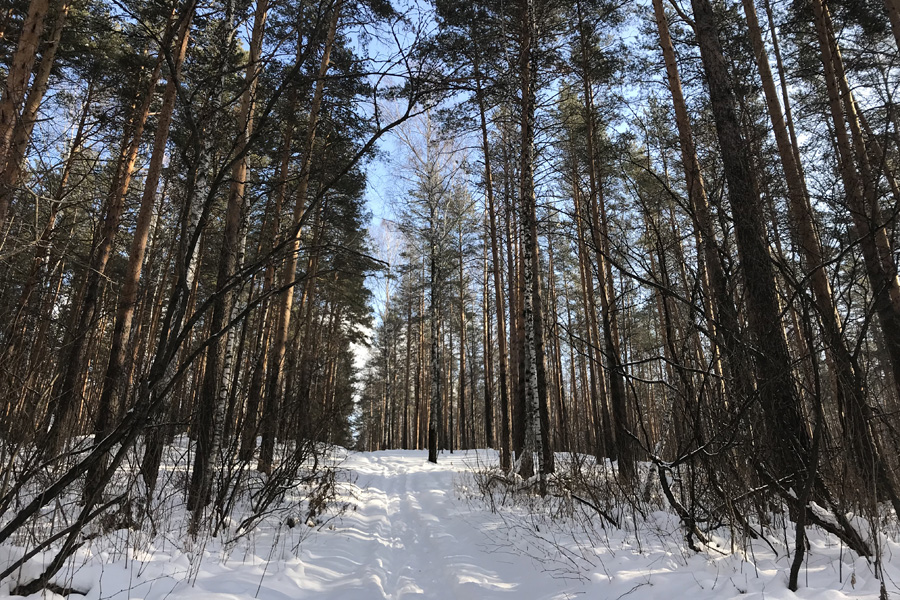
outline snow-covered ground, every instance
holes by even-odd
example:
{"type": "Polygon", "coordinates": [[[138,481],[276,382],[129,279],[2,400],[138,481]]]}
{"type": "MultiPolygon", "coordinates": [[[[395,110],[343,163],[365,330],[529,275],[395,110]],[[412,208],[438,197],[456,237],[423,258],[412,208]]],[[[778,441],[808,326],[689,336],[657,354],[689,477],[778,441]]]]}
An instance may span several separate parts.
{"type": "MultiPolygon", "coordinates": [[[[496,598],[518,599],[617,598],[639,599],[812,598],[816,599],[878,598],[879,584],[868,561],[852,558],[845,547],[817,531],[810,531],[811,551],[799,578],[801,587],[796,596],[786,588],[790,561],[777,540],[772,540],[779,557],[762,541],[735,553],[707,550],[699,554],[686,549],[675,517],[659,511],[637,527],[604,531],[598,523],[592,532],[566,518],[537,517],[516,504],[492,512],[473,490],[470,471],[494,456],[486,453],[442,454],[438,465],[429,464],[423,450],[350,454],[344,466],[356,481],[342,485],[340,500],[348,509],[335,519],[289,527],[285,519],[270,520],[246,537],[227,545],[218,539],[192,541],[177,533],[146,540],[135,534],[84,549],[73,566],[60,576],[61,583],[87,592],[87,598],[195,599],[346,600],[419,597],[438,600],[496,598]]],[[[886,539],[883,544],[887,589],[891,597],[900,593],[900,546],[886,539]]]]}

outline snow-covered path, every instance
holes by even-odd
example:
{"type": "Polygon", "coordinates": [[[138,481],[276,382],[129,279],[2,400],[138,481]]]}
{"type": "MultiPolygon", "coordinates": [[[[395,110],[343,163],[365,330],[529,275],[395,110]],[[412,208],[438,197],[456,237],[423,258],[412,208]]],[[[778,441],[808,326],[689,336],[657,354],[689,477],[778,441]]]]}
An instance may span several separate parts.
{"type": "MultiPolygon", "coordinates": [[[[467,473],[497,455],[481,452],[442,454],[437,465],[429,464],[423,451],[350,453],[343,467],[356,481],[340,485],[340,501],[349,508],[341,515],[316,527],[288,527],[282,513],[226,549],[220,539],[207,539],[200,545],[177,533],[167,532],[152,540],[125,537],[85,549],[85,553],[65,576],[68,586],[88,591],[85,599],[204,600],[370,600],[412,598],[443,600],[495,599],[556,600],[575,598],[645,600],[796,599],[878,598],[878,584],[867,561],[853,557],[836,542],[815,531],[810,534],[811,551],[801,576],[801,588],[796,595],[786,589],[790,558],[776,537],[769,540],[780,551],[777,557],[760,541],[747,553],[693,552],[685,550],[677,519],[667,512],[652,513],[638,528],[610,531],[594,530],[578,532],[566,520],[533,520],[525,508],[503,508],[503,514],[492,513],[478,500],[467,499],[463,487],[472,483],[467,473]]],[[[889,595],[900,591],[900,545],[887,541],[884,546],[889,595]]],[[[302,504],[294,514],[305,515],[302,504]]]]}
{"type": "Polygon", "coordinates": [[[523,572],[533,571],[533,565],[511,560],[511,555],[500,561],[485,548],[485,536],[462,514],[453,494],[452,474],[454,465],[464,466],[462,459],[444,456],[437,467],[423,461],[422,453],[371,453],[354,457],[353,466],[358,475],[359,499],[356,513],[344,517],[336,528],[337,535],[322,549],[311,543],[304,554],[309,562],[303,586],[328,598],[357,599],[421,597],[438,599],[464,598],[511,597],[519,592],[523,572]]]}
{"type": "Polygon", "coordinates": [[[822,598],[833,600],[848,598],[877,598],[877,580],[871,575],[871,566],[862,559],[853,560],[833,542],[811,535],[813,550],[804,573],[804,584],[796,595],[786,589],[789,558],[785,552],[776,557],[761,543],[751,556],[710,552],[698,554],[685,550],[677,521],[670,513],[653,514],[657,526],[648,525],[637,535],[632,531],[595,532],[594,537],[572,537],[565,522],[534,523],[522,508],[500,515],[491,513],[480,501],[467,501],[459,487],[472,483],[467,474],[496,454],[470,453],[441,454],[438,465],[428,463],[424,451],[389,451],[351,454],[345,466],[358,477],[351,489],[353,508],[301,544],[298,558],[286,558],[283,573],[264,579],[257,595],[261,598],[312,598],[330,600],[364,600],[422,598],[435,600],[617,598],[654,600],[684,598],[692,600],[822,598]],[[593,542],[585,560],[578,560],[577,543],[593,542]],[[570,560],[558,553],[571,551],[570,560]]]}

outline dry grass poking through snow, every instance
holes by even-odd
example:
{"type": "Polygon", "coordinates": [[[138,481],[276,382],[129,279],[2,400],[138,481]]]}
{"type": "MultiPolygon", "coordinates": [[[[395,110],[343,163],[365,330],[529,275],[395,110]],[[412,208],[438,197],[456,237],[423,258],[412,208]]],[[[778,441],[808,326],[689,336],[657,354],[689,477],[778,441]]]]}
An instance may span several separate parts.
{"type": "MultiPolygon", "coordinates": [[[[638,491],[622,489],[616,482],[612,464],[599,464],[589,457],[557,454],[557,473],[550,477],[548,497],[540,497],[533,482],[500,472],[494,454],[481,452],[472,456],[469,471],[458,475],[455,488],[470,510],[493,514],[497,523],[485,530],[486,546],[494,551],[515,552],[529,559],[534,569],[552,577],[573,582],[572,593],[582,592],[588,597],[643,599],[686,598],[693,600],[732,598],[821,598],[834,600],[848,598],[879,598],[880,584],[874,564],[853,554],[835,537],[814,527],[807,529],[809,550],[800,573],[800,588],[795,595],[787,587],[796,530],[785,511],[774,505],[764,526],[753,516],[749,524],[762,535],[755,539],[723,524],[702,531],[707,543],[699,543],[695,535],[689,544],[684,524],[667,502],[655,471],[649,464],[641,464],[638,491]]],[[[885,588],[890,597],[900,596],[900,540],[894,516],[888,508],[878,534],[885,588]]],[[[867,521],[849,514],[859,531],[872,531],[867,521]]]]}

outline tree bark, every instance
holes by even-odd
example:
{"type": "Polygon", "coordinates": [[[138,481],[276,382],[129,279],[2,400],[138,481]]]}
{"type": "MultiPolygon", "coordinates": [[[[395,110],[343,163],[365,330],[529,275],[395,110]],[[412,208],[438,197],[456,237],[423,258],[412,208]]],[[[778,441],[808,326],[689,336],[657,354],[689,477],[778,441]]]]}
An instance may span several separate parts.
{"type": "MultiPolygon", "coordinates": [[[[850,211],[862,251],[867,274],[892,369],[895,384],[900,391],[900,312],[897,305],[900,292],[896,266],[876,195],[877,182],[873,180],[867,152],[853,98],[846,79],[837,42],[830,33],[829,15],[821,0],[811,0],[820,47],[830,108],[838,150],[841,176],[845,188],[850,211]],[[845,116],[852,132],[849,137],[844,122],[845,116]]],[[[864,382],[849,348],[843,350],[839,343],[842,339],[839,320],[827,324],[823,313],[823,323],[834,353],[833,359],[839,381],[839,394],[846,437],[853,451],[855,466],[864,481],[874,480],[888,494],[896,509],[900,511],[900,493],[883,460],[875,433],[871,429],[872,410],[865,400],[864,382]],[[856,373],[857,381],[851,378],[856,373]]]]}
{"type": "Polygon", "coordinates": [[[753,391],[753,383],[748,368],[749,361],[746,357],[737,312],[721,255],[716,240],[714,221],[694,143],[692,130],[683,93],[674,50],[661,0],[653,0],[654,8],[659,36],[678,130],[682,161],[700,258],[705,269],[700,269],[701,286],[707,291],[705,306],[707,327],[713,340],[713,361],[718,370],[718,348],[724,352],[724,371],[727,375],[726,394],[736,398],[749,398],[753,391]]]}
{"type": "MultiPolygon", "coordinates": [[[[11,204],[12,196],[19,179],[24,158],[37,118],[37,114],[47,89],[52,69],[55,63],[55,57],[67,20],[70,4],[69,0],[60,0],[57,7],[54,24],[24,104],[21,117],[16,124],[12,134],[5,166],[0,177],[0,209],[11,204]]],[[[4,218],[0,215],[0,226],[4,218]]]]}
{"type": "Polygon", "coordinates": [[[804,473],[810,445],[809,434],[804,424],[790,368],[792,363],[780,318],[781,309],[776,292],[774,274],[766,241],[762,202],[759,196],[755,178],[748,161],[736,111],[736,102],[725,59],[722,53],[714,14],[709,0],[692,0],[695,28],[710,97],[734,221],[736,238],[746,289],[748,321],[757,349],[755,356],[758,395],[768,428],[766,445],[773,449],[766,468],[778,478],[794,481],[804,473]]]}
{"type": "MultiPolygon", "coordinates": [[[[179,18],[177,42],[173,60],[175,71],[169,75],[159,111],[153,147],[146,175],[127,267],[121,289],[107,367],[103,380],[94,427],[95,440],[104,437],[109,433],[115,415],[120,413],[121,396],[124,391],[125,367],[128,340],[138,299],[139,284],[148,242],[154,205],[175,105],[180,69],[186,55],[191,21],[196,4],[194,1],[179,18]]],[[[100,473],[99,468],[91,474],[100,473]]]]}
{"type": "MultiPolygon", "coordinates": [[[[14,129],[20,121],[19,111],[25,96],[44,26],[44,22],[49,9],[49,0],[31,0],[28,12],[23,23],[17,47],[12,57],[0,100],[0,172],[5,171],[9,157],[14,129]]],[[[9,206],[10,194],[3,192],[0,196],[0,230],[4,226],[9,206]]]]}
{"type": "Polygon", "coordinates": [[[279,409],[281,389],[283,384],[282,370],[284,363],[293,302],[294,288],[290,284],[295,280],[300,248],[301,228],[308,213],[306,203],[315,138],[325,87],[325,80],[330,64],[330,57],[335,38],[343,0],[337,0],[330,19],[313,98],[307,122],[306,136],[302,148],[300,172],[292,223],[291,240],[281,276],[282,286],[289,286],[280,298],[267,378],[261,428],[262,442],[258,468],[261,472],[270,473],[273,467],[277,414],[279,409]]]}
{"type": "Polygon", "coordinates": [[[96,246],[87,272],[83,298],[74,311],[75,321],[68,340],[68,347],[62,366],[62,372],[54,394],[50,411],[53,421],[45,448],[50,453],[58,452],[69,427],[71,414],[83,402],[81,379],[85,370],[84,366],[87,359],[87,346],[101,296],[105,273],[124,209],[125,200],[134,172],[134,168],[162,65],[158,62],[148,81],[140,107],[133,116],[129,134],[130,138],[120,154],[112,186],[106,200],[105,214],[96,239],[96,246]]]}
{"type": "MultiPolygon", "coordinates": [[[[237,124],[238,137],[233,151],[237,156],[231,171],[232,179],[227,200],[224,231],[211,318],[210,333],[214,338],[207,350],[205,375],[200,391],[197,442],[188,496],[188,508],[193,511],[191,529],[196,531],[202,509],[210,500],[212,475],[222,441],[223,421],[231,376],[235,329],[231,326],[223,337],[220,333],[231,320],[234,307],[233,279],[238,269],[242,233],[242,216],[245,210],[245,191],[248,168],[246,150],[253,128],[253,114],[256,97],[256,89],[261,71],[260,58],[268,8],[268,0],[257,0],[250,42],[248,63],[246,67],[237,124]]],[[[228,39],[231,44],[234,36],[228,33],[228,39]]]]}
{"type": "MultiPolygon", "coordinates": [[[[483,343],[484,393],[484,447],[495,448],[494,435],[494,397],[493,393],[494,377],[493,340],[492,322],[489,291],[490,287],[487,248],[487,239],[483,245],[483,278],[482,282],[483,290],[482,307],[483,343]]],[[[491,232],[486,226],[488,238],[491,232]]],[[[505,356],[501,356],[498,360],[505,360],[505,356]]]]}
{"type": "MultiPolygon", "coordinates": [[[[438,317],[441,296],[440,292],[441,282],[439,270],[436,243],[432,239],[429,256],[429,280],[430,286],[429,309],[430,335],[430,369],[431,379],[430,402],[430,410],[428,430],[428,461],[437,464],[439,440],[442,424],[442,360],[441,356],[438,317]]],[[[431,224],[434,226],[435,220],[432,207],[431,224]]]]}
{"type": "Polygon", "coordinates": [[[584,21],[578,2],[579,38],[582,66],[582,84],[584,97],[587,151],[589,159],[588,166],[590,192],[589,205],[591,239],[593,243],[597,264],[597,274],[600,294],[605,353],[609,372],[609,395],[615,429],[616,452],[619,474],[626,481],[631,481],[635,473],[636,453],[630,431],[631,427],[627,407],[627,393],[617,332],[615,295],[609,262],[605,254],[609,252],[608,227],[595,145],[596,139],[592,88],[589,76],[589,56],[584,21]]]}
{"type": "Polygon", "coordinates": [[[521,94],[521,146],[519,211],[522,230],[522,248],[524,279],[523,303],[525,391],[525,444],[519,462],[519,474],[527,480],[534,472],[533,456],[537,453],[538,459],[537,472],[540,480],[541,494],[546,493],[546,470],[545,457],[542,450],[541,393],[538,377],[538,360],[543,358],[543,354],[538,352],[538,346],[543,342],[538,336],[538,320],[541,316],[540,310],[541,296],[540,287],[536,280],[538,265],[536,202],[533,177],[534,163],[535,92],[534,73],[535,16],[534,0],[522,0],[520,4],[519,79],[521,94]]]}
{"type": "Polygon", "coordinates": [[[885,8],[888,15],[898,51],[900,51],[900,0],[884,0],[885,8]]]}
{"type": "Polygon", "coordinates": [[[590,432],[591,451],[597,459],[617,460],[617,446],[609,409],[607,388],[598,354],[600,347],[600,339],[595,298],[596,297],[590,258],[586,241],[585,229],[589,226],[590,220],[585,213],[586,207],[582,206],[578,164],[573,167],[573,187],[572,192],[576,218],[579,269],[582,303],[586,322],[587,386],[586,399],[590,407],[594,427],[590,432]]]}

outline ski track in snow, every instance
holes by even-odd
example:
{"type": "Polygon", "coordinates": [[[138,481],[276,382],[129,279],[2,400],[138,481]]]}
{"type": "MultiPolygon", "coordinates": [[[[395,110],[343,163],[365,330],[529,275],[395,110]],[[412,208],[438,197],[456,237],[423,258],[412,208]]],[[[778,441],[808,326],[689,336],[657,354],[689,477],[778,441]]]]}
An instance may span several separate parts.
{"type": "MultiPolygon", "coordinates": [[[[353,599],[422,597],[427,598],[480,598],[517,590],[518,584],[504,579],[483,564],[493,562],[477,549],[479,533],[462,515],[454,515],[446,467],[424,465],[422,453],[401,456],[373,453],[357,457],[354,467],[359,475],[360,506],[353,518],[344,518],[344,527],[338,527],[338,533],[345,536],[340,542],[343,552],[324,557],[311,547],[307,554],[312,564],[306,568],[307,587],[329,598],[353,599]]],[[[452,460],[444,456],[441,462],[452,460]]]]}
{"type": "MultiPolygon", "coordinates": [[[[812,550],[801,577],[801,588],[796,595],[786,589],[789,560],[783,551],[777,558],[762,544],[755,545],[753,555],[687,552],[674,516],[660,512],[649,515],[659,529],[646,528],[637,540],[633,531],[595,532],[591,563],[555,561],[553,545],[547,546],[540,537],[551,537],[573,549],[576,544],[565,523],[554,523],[555,532],[540,524],[542,536],[531,536],[527,527],[508,528],[508,523],[528,523],[521,512],[495,515],[477,501],[461,500],[457,486],[463,473],[497,455],[469,452],[441,455],[437,466],[427,462],[424,450],[351,453],[344,467],[356,475],[356,482],[342,484],[342,501],[351,503],[350,509],[321,528],[287,527],[281,522],[265,524],[225,553],[219,540],[207,540],[202,550],[189,551],[189,542],[175,534],[132,551],[129,560],[123,560],[122,543],[115,552],[104,546],[88,548],[60,581],[88,592],[85,600],[116,599],[171,600],[234,600],[252,598],[271,600],[488,599],[558,599],[581,598],[642,600],[797,599],[878,598],[878,584],[867,561],[850,557],[847,551],[818,533],[810,533],[812,550]],[[559,567],[566,564],[578,571],[560,574],[559,567]]],[[[900,594],[900,544],[884,544],[889,595],[900,594]]]]}

